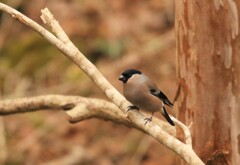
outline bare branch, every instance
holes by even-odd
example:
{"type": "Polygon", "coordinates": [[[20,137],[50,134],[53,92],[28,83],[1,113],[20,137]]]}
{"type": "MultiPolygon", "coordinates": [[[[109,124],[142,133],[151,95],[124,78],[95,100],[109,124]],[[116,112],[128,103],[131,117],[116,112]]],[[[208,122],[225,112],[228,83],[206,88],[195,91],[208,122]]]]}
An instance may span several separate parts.
{"type": "Polygon", "coordinates": [[[55,19],[48,9],[49,8],[46,8],[40,11],[46,14],[41,15],[41,19],[42,19],[44,23],[51,27],[53,31],[59,40],[60,40],[65,44],[69,44],[69,46],[73,46],[74,47],[73,43],[70,40],[59,24],[57,20],[55,20],[55,19]]]}
{"type": "MultiPolygon", "coordinates": [[[[53,109],[64,110],[68,114],[70,123],[75,123],[84,120],[92,118],[96,118],[104,120],[109,120],[116,123],[123,124],[129,127],[133,127],[142,131],[136,124],[130,122],[126,117],[126,115],[121,112],[113,103],[100,99],[87,98],[76,96],[51,95],[44,95],[42,96],[38,96],[26,98],[22,98],[10,99],[0,101],[0,115],[8,115],[16,113],[33,112],[31,111],[48,110],[53,109]]],[[[155,118],[156,122],[166,131],[171,134],[175,136],[176,132],[175,127],[170,127],[166,122],[159,120],[155,118]]]]}
{"type": "MultiPolygon", "coordinates": [[[[60,38],[57,38],[52,34],[48,31],[30,19],[19,12],[1,3],[0,4],[0,9],[10,14],[14,18],[20,22],[30,27],[36,31],[54,45],[70,59],[89,76],[92,80],[106,95],[116,106],[120,108],[121,111],[125,113],[127,111],[127,107],[131,104],[114,88],[98,70],[72,43],[68,38],[64,38],[63,39],[64,35],[56,35],[60,38]]],[[[172,136],[166,132],[157,124],[153,122],[145,126],[144,116],[140,112],[130,111],[127,116],[128,119],[141,130],[155,138],[158,141],[181,156],[184,160],[190,164],[195,165],[202,165],[203,163],[191,148],[172,136]]],[[[57,28],[54,26],[58,24],[55,23],[50,23],[56,19],[48,14],[51,12],[46,12],[43,9],[42,14],[42,18],[48,17],[52,19],[43,19],[47,24],[51,26],[55,34],[66,34],[61,28],[57,28]]]]}
{"type": "Polygon", "coordinates": [[[172,116],[171,117],[171,118],[174,122],[175,123],[183,130],[185,136],[185,140],[186,144],[187,145],[192,148],[192,141],[191,134],[189,128],[190,127],[188,127],[178,120],[172,116]]]}
{"type": "Polygon", "coordinates": [[[0,115],[7,115],[15,113],[22,113],[26,112],[35,111],[43,109],[68,109],[68,107],[70,107],[69,109],[75,106],[75,105],[79,99],[79,97],[71,96],[51,95],[48,95],[44,96],[40,96],[25,98],[18,98],[14,99],[2,100],[0,102],[0,115]]]}

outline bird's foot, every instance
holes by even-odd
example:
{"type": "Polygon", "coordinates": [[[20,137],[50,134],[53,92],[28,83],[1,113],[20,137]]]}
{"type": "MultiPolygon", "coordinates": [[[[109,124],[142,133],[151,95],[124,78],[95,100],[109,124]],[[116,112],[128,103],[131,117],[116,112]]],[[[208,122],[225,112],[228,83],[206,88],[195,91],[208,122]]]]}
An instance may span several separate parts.
{"type": "Polygon", "coordinates": [[[152,120],[152,116],[148,118],[143,119],[145,120],[145,124],[143,125],[147,125],[146,124],[151,122],[152,120]]]}
{"type": "Polygon", "coordinates": [[[128,106],[127,113],[132,110],[138,110],[140,109],[136,106],[132,105],[133,106],[128,106]]]}

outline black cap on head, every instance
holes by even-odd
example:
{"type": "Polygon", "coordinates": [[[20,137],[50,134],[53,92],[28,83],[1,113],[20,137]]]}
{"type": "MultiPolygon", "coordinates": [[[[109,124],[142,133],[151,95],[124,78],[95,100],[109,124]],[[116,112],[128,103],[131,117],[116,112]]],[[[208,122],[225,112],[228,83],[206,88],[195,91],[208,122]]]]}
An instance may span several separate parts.
{"type": "Polygon", "coordinates": [[[142,73],[138,70],[134,69],[128,69],[123,72],[122,73],[119,78],[119,80],[124,82],[125,84],[131,76],[135,74],[140,74],[142,73]]]}

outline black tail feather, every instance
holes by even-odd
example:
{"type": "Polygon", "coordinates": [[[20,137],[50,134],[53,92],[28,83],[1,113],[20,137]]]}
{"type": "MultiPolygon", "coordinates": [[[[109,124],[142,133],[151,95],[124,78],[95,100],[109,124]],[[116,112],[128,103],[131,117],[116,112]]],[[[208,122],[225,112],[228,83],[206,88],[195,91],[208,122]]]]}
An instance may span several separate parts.
{"type": "Polygon", "coordinates": [[[164,106],[162,108],[162,114],[169,123],[173,126],[176,125],[174,123],[169,116],[164,106]]]}

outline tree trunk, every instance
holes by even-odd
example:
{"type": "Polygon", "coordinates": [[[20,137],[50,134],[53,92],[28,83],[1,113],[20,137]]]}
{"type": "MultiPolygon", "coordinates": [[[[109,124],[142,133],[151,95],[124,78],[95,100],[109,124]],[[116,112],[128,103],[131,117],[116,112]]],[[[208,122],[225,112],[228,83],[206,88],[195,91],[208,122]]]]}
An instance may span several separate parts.
{"type": "Polygon", "coordinates": [[[240,165],[240,38],[239,34],[240,10],[240,1],[228,0],[176,0],[176,20],[175,20],[177,44],[177,70],[179,81],[181,87],[180,95],[178,99],[179,112],[178,117],[183,123],[189,124],[192,122],[191,132],[193,137],[193,148],[203,161],[207,164],[224,164],[240,165]]]}

